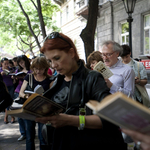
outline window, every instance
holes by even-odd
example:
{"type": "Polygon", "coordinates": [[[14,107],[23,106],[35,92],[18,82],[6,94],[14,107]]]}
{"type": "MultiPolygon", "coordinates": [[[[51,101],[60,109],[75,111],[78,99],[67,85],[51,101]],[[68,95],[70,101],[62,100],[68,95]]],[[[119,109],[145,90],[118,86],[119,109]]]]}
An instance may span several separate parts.
{"type": "Polygon", "coordinates": [[[128,22],[121,24],[121,44],[129,44],[129,26],[128,22]]]}
{"type": "Polygon", "coordinates": [[[144,18],[144,54],[150,54],[150,13],[149,15],[145,15],[144,18]]]}

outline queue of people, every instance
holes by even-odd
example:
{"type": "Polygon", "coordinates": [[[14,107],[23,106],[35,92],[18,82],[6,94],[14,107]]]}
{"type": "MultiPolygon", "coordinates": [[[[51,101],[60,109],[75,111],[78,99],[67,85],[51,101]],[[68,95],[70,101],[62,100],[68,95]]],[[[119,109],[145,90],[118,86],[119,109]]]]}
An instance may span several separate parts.
{"type": "Polygon", "coordinates": [[[29,82],[29,74],[31,74],[33,79],[33,87],[39,84],[42,85],[45,91],[49,89],[50,95],[45,95],[45,96],[66,108],[65,113],[56,114],[49,116],[38,118],[34,121],[32,121],[20,118],[18,120],[20,126],[21,140],[26,139],[26,150],[35,150],[34,140],[35,136],[35,124],[38,123],[38,134],[40,142],[40,150],[44,149],[46,144],[44,137],[43,139],[42,129],[43,125],[49,123],[51,132],[47,134],[50,140],[49,143],[49,149],[54,150],[87,149],[87,150],[99,148],[103,150],[108,150],[112,149],[119,150],[127,150],[127,145],[124,141],[122,134],[123,132],[131,137],[139,147],[145,150],[150,150],[150,136],[141,134],[136,131],[132,131],[125,129],[120,129],[120,127],[115,125],[96,115],[94,115],[90,109],[85,107],[85,104],[91,99],[101,102],[105,97],[118,91],[122,92],[127,95],[142,103],[144,99],[140,98],[140,94],[135,87],[135,84],[141,84],[145,85],[147,82],[147,76],[143,65],[140,72],[141,78],[139,79],[137,75],[137,70],[133,68],[136,63],[130,56],[130,50],[127,54],[124,47],[113,41],[105,41],[102,45],[101,49],[90,54],[87,60],[87,65],[80,59],[73,41],[67,36],[61,33],[53,32],[45,38],[43,46],[39,51],[44,54],[44,57],[35,57],[31,64],[28,61],[24,59],[25,55],[21,58],[16,60],[20,70],[28,74],[20,79],[12,77],[18,84],[15,91],[16,97],[28,98],[30,95],[25,94],[24,92],[29,82]],[[109,79],[105,79],[99,72],[93,71],[94,66],[100,61],[104,62],[107,67],[112,71],[113,75],[109,79]],[[50,66],[53,70],[51,71],[57,71],[57,75],[55,77],[53,72],[48,75],[50,66]],[[120,55],[123,59],[117,59],[120,55]],[[83,116],[81,110],[85,112],[83,116]]]}

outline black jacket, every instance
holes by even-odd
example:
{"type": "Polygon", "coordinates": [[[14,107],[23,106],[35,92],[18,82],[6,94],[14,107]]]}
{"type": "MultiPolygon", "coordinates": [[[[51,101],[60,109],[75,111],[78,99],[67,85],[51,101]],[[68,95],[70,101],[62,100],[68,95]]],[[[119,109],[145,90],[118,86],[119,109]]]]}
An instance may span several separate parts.
{"type": "Polygon", "coordinates": [[[3,81],[0,80],[0,112],[4,110],[6,109],[4,108],[6,108],[12,104],[13,100],[10,95],[6,89],[6,87],[3,81]]]}
{"type": "MultiPolygon", "coordinates": [[[[66,127],[55,129],[53,136],[53,149],[56,150],[60,149],[69,150],[91,149],[96,149],[100,147],[99,149],[106,150],[114,149],[117,150],[125,150],[124,145],[123,139],[118,127],[110,123],[103,119],[101,119],[103,125],[103,129],[85,129],[82,131],[79,130],[75,127],[66,126],[66,127]]],[[[92,71],[84,67],[83,63],[80,59],[79,62],[79,66],[78,70],[74,73],[72,75],[72,79],[70,85],[70,92],[68,98],[67,110],[66,112],[67,114],[78,115],[79,113],[79,109],[80,105],[83,105],[91,99],[91,100],[95,100],[100,101],[106,96],[110,94],[109,89],[106,84],[102,75],[96,71],[92,71]]],[[[62,83],[64,79],[64,76],[60,75],[58,75],[55,80],[53,87],[47,92],[43,95],[51,99],[52,96],[58,88],[62,83]]],[[[86,115],[91,115],[92,111],[88,109],[86,115]]]]}

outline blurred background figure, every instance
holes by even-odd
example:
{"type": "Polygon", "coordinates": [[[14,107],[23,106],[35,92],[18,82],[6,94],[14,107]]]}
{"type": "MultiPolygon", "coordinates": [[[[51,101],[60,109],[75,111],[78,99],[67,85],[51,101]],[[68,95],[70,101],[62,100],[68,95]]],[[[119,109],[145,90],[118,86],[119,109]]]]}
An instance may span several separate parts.
{"type": "MultiPolygon", "coordinates": [[[[30,64],[29,59],[24,55],[20,55],[22,56],[18,56],[17,61],[17,63],[19,67],[15,72],[15,73],[22,72],[27,73],[25,74],[31,73],[30,68],[30,64]]],[[[20,118],[18,118],[19,127],[21,135],[18,139],[18,141],[21,141],[25,139],[26,137],[26,132],[24,120],[20,118]]],[[[16,81],[18,84],[15,90],[14,97],[15,100],[19,95],[20,90],[25,76],[18,76],[20,77],[16,76],[18,77],[13,76],[13,77],[16,81]]]]}
{"type": "Polygon", "coordinates": [[[100,61],[104,62],[103,61],[103,59],[100,52],[98,51],[94,51],[88,56],[87,61],[87,66],[88,68],[93,70],[94,66],[100,61]]]}
{"type": "MultiPolygon", "coordinates": [[[[14,89],[13,80],[9,74],[10,72],[14,72],[15,70],[10,69],[9,66],[9,62],[8,58],[4,57],[6,58],[2,58],[1,61],[0,73],[1,73],[3,80],[3,81],[5,84],[11,97],[12,99],[14,95],[14,89]],[[5,71],[7,70],[8,72],[5,71]]],[[[5,124],[9,123],[8,119],[7,110],[9,110],[9,108],[8,106],[6,110],[5,108],[5,112],[4,123],[5,124]]],[[[14,123],[15,122],[15,118],[11,116],[11,123],[14,123]]]]}

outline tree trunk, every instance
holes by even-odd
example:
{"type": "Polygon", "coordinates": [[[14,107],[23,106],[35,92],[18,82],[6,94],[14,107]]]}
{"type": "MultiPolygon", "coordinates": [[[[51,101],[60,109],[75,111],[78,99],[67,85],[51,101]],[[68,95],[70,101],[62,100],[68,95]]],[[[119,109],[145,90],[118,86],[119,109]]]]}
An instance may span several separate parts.
{"type": "Polygon", "coordinates": [[[85,53],[86,60],[90,53],[94,51],[94,37],[97,23],[98,9],[99,0],[89,0],[88,18],[86,27],[83,29],[80,35],[80,36],[82,39],[84,43],[85,53]]]}
{"type": "Polygon", "coordinates": [[[27,23],[30,31],[33,36],[34,37],[39,48],[41,48],[40,44],[37,37],[32,29],[29,17],[28,16],[22,6],[22,5],[19,0],[17,0],[22,11],[27,20],[27,23]]]}
{"type": "Polygon", "coordinates": [[[45,26],[42,13],[41,10],[41,1],[39,0],[37,0],[37,3],[38,9],[37,9],[40,23],[41,28],[43,37],[43,40],[46,36],[46,33],[45,26]]]}

